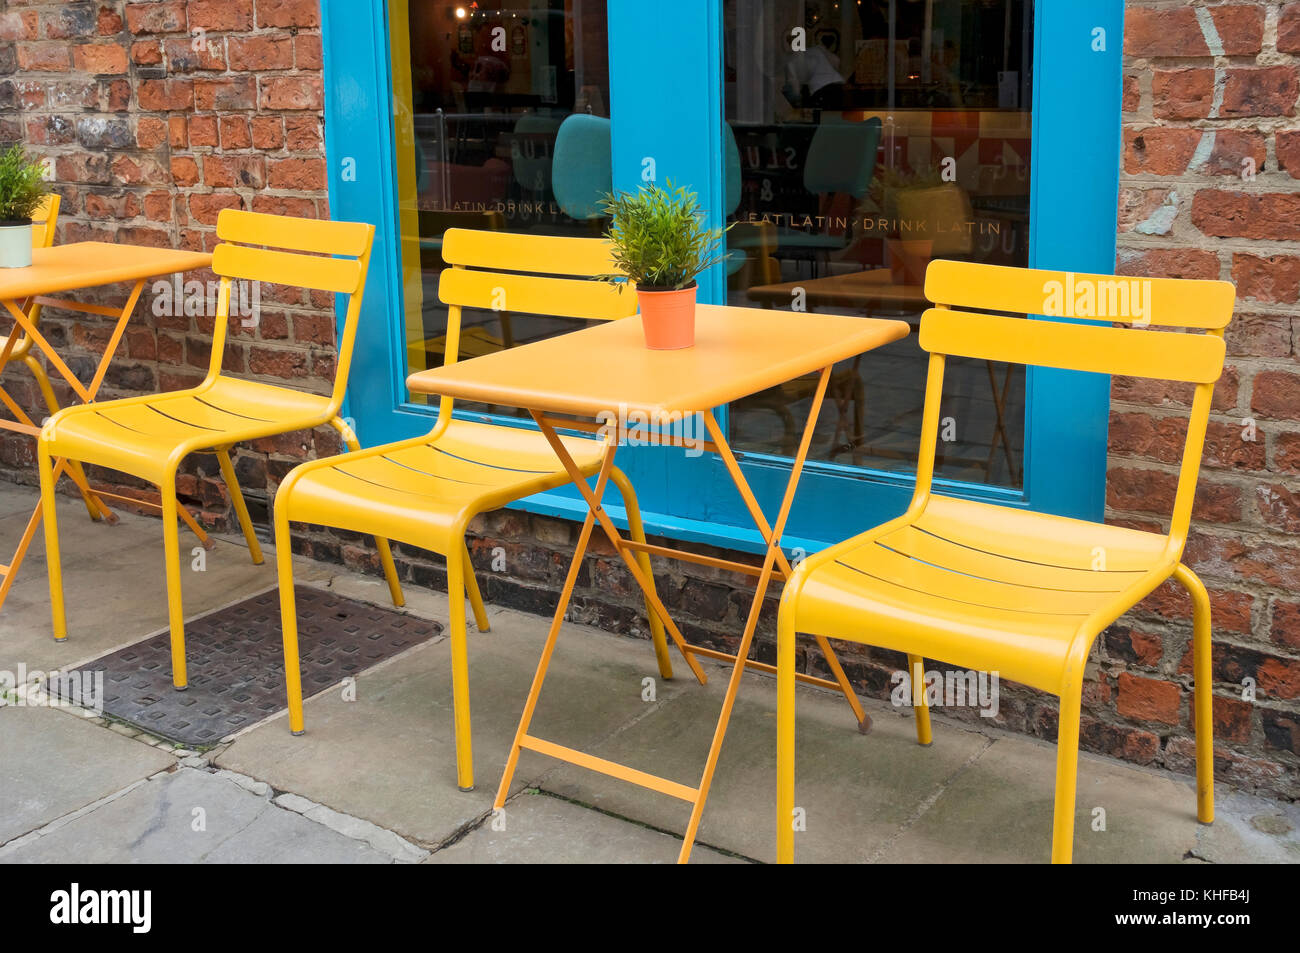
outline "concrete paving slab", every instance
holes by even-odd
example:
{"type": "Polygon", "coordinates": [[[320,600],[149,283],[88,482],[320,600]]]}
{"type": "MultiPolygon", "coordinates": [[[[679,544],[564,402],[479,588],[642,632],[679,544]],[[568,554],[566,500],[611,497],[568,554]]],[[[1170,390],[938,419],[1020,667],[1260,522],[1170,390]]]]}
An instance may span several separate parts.
{"type": "MultiPolygon", "coordinates": [[[[470,632],[469,651],[476,790],[466,793],[456,787],[449,648],[445,638],[421,646],[365,674],[357,681],[355,701],[345,701],[341,691],[330,691],[306,702],[306,735],[294,738],[282,716],[239,736],[217,758],[216,764],[377,824],[427,847],[442,843],[489,812],[544,639],[544,623],[536,617],[506,610],[493,610],[490,633],[470,632]]],[[[641,678],[655,671],[652,647],[571,626],[557,648],[548,694],[536,717],[537,730],[566,744],[589,747],[642,713],[641,678]]],[[[512,790],[530,785],[555,762],[525,752],[512,790]]],[[[447,619],[447,599],[445,595],[420,601],[433,618],[447,619]]]]}
{"type": "MultiPolygon", "coordinates": [[[[881,704],[869,708],[876,725],[870,735],[861,735],[843,697],[799,686],[796,806],[803,809],[808,831],[800,835],[801,859],[808,862],[858,862],[868,860],[915,810],[988,743],[979,734],[959,729],[947,732],[929,749],[916,746],[912,720],[881,704]]],[[[747,673],[742,684],[703,815],[698,842],[761,861],[775,860],[775,680],[747,673]]],[[[695,787],[699,784],[730,668],[710,664],[708,687],[691,681],[674,697],[591,753],[695,787]]],[[[543,789],[664,830],[684,833],[691,810],[687,803],[565,764],[542,780],[543,789]]]]}
{"type": "MultiPolygon", "coordinates": [[[[426,864],[590,864],[675,863],[682,842],[679,838],[548,795],[523,792],[509,801],[503,815],[491,818],[457,842],[430,855],[426,864]]],[[[745,862],[702,846],[693,853],[694,862],[721,864],[745,862]]]]}
{"type": "Polygon", "coordinates": [[[45,708],[7,707],[0,709],[0,845],[40,827],[176,763],[174,757],[164,751],[127,738],[72,713],[45,708]]]}
{"type": "Polygon", "coordinates": [[[152,780],[90,812],[39,835],[0,849],[0,861],[12,863],[279,863],[289,860],[298,863],[389,863],[390,856],[276,805],[228,779],[197,770],[183,768],[152,780]]]}
{"type": "MultiPolygon", "coordinates": [[[[879,859],[889,862],[946,863],[1044,863],[1050,859],[1055,776],[1056,746],[1033,739],[1003,735],[947,785],[935,802],[889,846],[879,859]]],[[[1084,754],[1080,759],[1075,818],[1074,859],[1076,863],[1181,863],[1196,846],[1199,826],[1195,814],[1195,795],[1191,780],[1162,772],[1148,771],[1084,754]]],[[[936,740],[943,730],[936,725],[936,740]]]]}
{"type": "Polygon", "coordinates": [[[1220,785],[1216,793],[1216,817],[1212,826],[1198,825],[1194,857],[1213,863],[1300,863],[1300,803],[1284,803],[1226,790],[1220,785]]]}
{"type": "MultiPolygon", "coordinates": [[[[91,523],[79,499],[60,500],[61,533],[63,541],[65,595],[70,639],[60,644],[52,639],[43,534],[38,533],[0,615],[0,668],[12,670],[22,661],[30,669],[66,669],[156,632],[168,625],[160,522],[154,519],[121,511],[118,525],[91,523]]],[[[183,529],[181,538],[182,586],[186,618],[200,615],[276,585],[273,549],[264,545],[265,564],[254,567],[242,542],[218,538],[214,549],[205,553],[204,571],[192,571],[196,540],[183,529]]],[[[336,572],[320,564],[298,559],[295,572],[300,582],[319,583],[336,572]]],[[[22,529],[18,524],[0,519],[0,541],[16,541],[22,529]]],[[[0,487],[0,501],[18,495],[36,502],[34,489],[0,487]]]]}

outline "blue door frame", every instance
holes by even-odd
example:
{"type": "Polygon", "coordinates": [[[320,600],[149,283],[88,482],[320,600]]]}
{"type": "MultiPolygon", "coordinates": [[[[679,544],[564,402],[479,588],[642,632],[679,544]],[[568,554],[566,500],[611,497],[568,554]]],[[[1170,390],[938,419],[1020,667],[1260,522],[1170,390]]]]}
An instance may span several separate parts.
{"type": "MultiPolygon", "coordinates": [[[[373,0],[322,0],[327,158],[332,217],[372,222],[378,229],[346,408],[366,446],[412,436],[432,428],[431,408],[407,402],[398,238],[387,3],[373,0]]],[[[1037,0],[1035,14],[1030,263],[1034,267],[1107,273],[1114,267],[1119,161],[1123,0],[1037,0]]],[[[656,178],[690,186],[719,220],[723,201],[722,0],[659,0],[652,17],[630,0],[610,0],[608,10],[614,188],[636,188],[651,157],[656,178]]],[[[1103,516],[1110,380],[1107,376],[1031,368],[1026,376],[1027,408],[1023,491],[936,480],[946,494],[1088,519],[1103,516]]],[[[624,448],[618,462],[636,484],[650,533],[757,552],[762,543],[719,460],[655,448],[624,448]]],[[[785,545],[811,551],[901,513],[912,491],[909,476],[810,462],[790,520],[785,545]]],[[[749,454],[741,463],[764,509],[775,512],[789,472],[786,462],[749,454]]],[[[575,492],[561,491],[536,496],[517,505],[534,512],[580,518],[585,510],[575,492]]],[[[725,301],[725,276],[718,268],[701,283],[701,301],[725,301]]]]}

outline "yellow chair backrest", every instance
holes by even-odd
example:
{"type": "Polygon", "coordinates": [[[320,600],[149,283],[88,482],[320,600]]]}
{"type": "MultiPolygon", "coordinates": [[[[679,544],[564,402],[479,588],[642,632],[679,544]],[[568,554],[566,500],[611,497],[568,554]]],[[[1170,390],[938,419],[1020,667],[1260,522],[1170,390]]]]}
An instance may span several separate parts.
{"type": "Polygon", "coordinates": [[[1024,269],[942,260],[931,263],[926,276],[926,297],[938,306],[922,315],[919,345],[931,354],[917,487],[912,506],[924,506],[930,492],[939,420],[945,355],[1010,363],[1186,382],[1195,386],[1170,535],[1180,552],[1186,536],[1214,387],[1222,372],[1225,356],[1224,331],[1233,316],[1235,286],[1223,281],[1137,278],[1024,269]],[[1048,316],[1055,320],[1025,319],[986,312],[1048,316]],[[1182,328],[1207,333],[1174,333],[1150,328],[1182,328]]]}
{"type": "Polygon", "coordinates": [[[54,193],[48,193],[32,216],[33,227],[32,236],[32,248],[47,248],[53,246],[61,201],[61,196],[54,193]]]}
{"type": "MultiPolygon", "coordinates": [[[[445,355],[445,364],[457,362],[464,307],[588,320],[615,320],[636,314],[638,305],[634,284],[618,285],[592,280],[593,276],[620,273],[611,256],[611,245],[606,239],[545,236],[452,228],[443,233],[442,259],[450,266],[441,272],[438,297],[449,307],[445,355]]],[[[439,422],[449,421],[453,402],[447,397],[440,401],[439,422]]]]}
{"type": "Polygon", "coordinates": [[[298,218],[227,209],[219,214],[216,234],[221,243],[214,249],[212,269],[221,279],[209,377],[214,377],[220,372],[225,335],[229,317],[230,286],[233,280],[265,282],[349,295],[349,300],[339,350],[331,401],[335,413],[341,405],[347,384],[375,229],[371,224],[298,218]]]}

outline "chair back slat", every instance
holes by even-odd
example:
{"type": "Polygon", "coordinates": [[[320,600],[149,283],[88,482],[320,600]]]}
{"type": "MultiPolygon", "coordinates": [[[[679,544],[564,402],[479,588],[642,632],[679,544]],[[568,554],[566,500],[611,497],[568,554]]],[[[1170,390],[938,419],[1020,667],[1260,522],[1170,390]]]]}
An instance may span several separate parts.
{"type": "Polygon", "coordinates": [[[215,273],[223,277],[286,285],[338,293],[350,294],[358,290],[363,273],[362,264],[358,259],[344,258],[329,258],[317,255],[307,255],[222,243],[214,249],[212,267],[215,273]]]}
{"type": "Polygon", "coordinates": [[[496,271],[504,271],[587,277],[618,272],[611,256],[612,244],[605,239],[557,237],[457,228],[447,229],[443,236],[442,255],[447,264],[496,271]]]}
{"type": "Polygon", "coordinates": [[[364,223],[334,221],[283,216],[232,209],[225,209],[219,214],[217,228],[218,240],[246,245],[261,246],[297,252],[360,258],[370,249],[374,227],[364,223]]]}
{"type": "Polygon", "coordinates": [[[925,282],[926,297],[935,304],[957,308],[1183,328],[1222,329],[1231,321],[1235,299],[1235,286],[1224,281],[1146,278],[1075,273],[987,265],[968,261],[937,260],[930,263],[925,282]]]}
{"type": "Polygon", "coordinates": [[[32,216],[33,227],[32,232],[32,248],[47,248],[52,246],[55,238],[57,222],[61,201],[61,196],[55,193],[48,193],[32,216]]]}
{"type": "Polygon", "coordinates": [[[1196,383],[1212,383],[1221,376],[1225,357],[1225,344],[1221,336],[1199,333],[1176,333],[1008,317],[932,308],[922,316],[919,345],[928,352],[1000,362],[1196,383]]]}
{"type": "Polygon", "coordinates": [[[609,320],[627,317],[637,312],[637,297],[632,286],[623,287],[589,279],[556,278],[487,271],[477,271],[454,267],[441,272],[438,297],[447,305],[500,311],[592,320],[609,320]]]}

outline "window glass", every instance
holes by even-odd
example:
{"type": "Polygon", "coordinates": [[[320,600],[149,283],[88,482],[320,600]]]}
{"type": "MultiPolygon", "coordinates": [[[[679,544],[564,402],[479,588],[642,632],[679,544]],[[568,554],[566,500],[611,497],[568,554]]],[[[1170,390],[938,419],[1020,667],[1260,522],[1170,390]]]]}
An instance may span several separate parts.
{"type": "MultiPolygon", "coordinates": [[[[946,258],[1021,266],[1028,265],[1032,78],[1032,2],[1026,0],[724,0],[726,211],[729,224],[728,299],[731,304],[800,312],[817,311],[906,320],[916,329],[926,306],[922,281],[929,261],[946,258]]],[[[874,469],[911,471],[915,467],[928,358],[913,336],[835,368],[809,459],[874,469]]],[[[936,472],[945,477],[1009,487],[1022,486],[1025,403],[1025,370],[985,361],[949,361],[936,472]]],[[[731,406],[731,440],[739,450],[779,456],[794,455],[815,387],[816,377],[799,379],[731,406]]]]}

